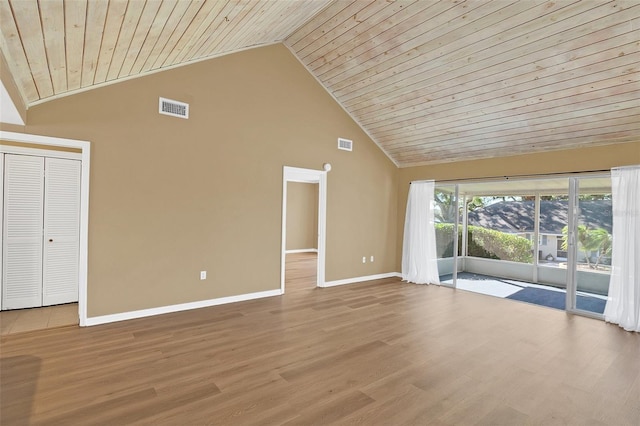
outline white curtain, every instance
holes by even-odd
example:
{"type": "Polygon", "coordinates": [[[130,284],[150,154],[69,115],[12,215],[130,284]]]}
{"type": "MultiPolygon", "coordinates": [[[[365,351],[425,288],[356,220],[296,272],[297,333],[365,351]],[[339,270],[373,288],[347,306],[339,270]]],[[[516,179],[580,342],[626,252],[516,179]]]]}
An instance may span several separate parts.
{"type": "Polygon", "coordinates": [[[425,182],[413,182],[410,186],[406,212],[403,244],[402,265],[402,280],[418,284],[440,284],[437,262],[434,216],[434,196],[435,182],[430,180],[425,182]]]}
{"type": "Polygon", "coordinates": [[[640,332],[640,166],[613,168],[611,175],[612,187],[612,208],[613,212],[612,251],[612,268],[609,292],[604,314],[605,321],[617,324],[629,331],[640,332]]]}

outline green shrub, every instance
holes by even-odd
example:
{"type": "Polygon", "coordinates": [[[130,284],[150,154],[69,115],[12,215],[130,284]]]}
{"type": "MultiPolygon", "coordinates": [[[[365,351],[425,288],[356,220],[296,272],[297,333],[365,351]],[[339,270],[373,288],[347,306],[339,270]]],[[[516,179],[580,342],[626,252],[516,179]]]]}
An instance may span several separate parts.
{"type": "MultiPolygon", "coordinates": [[[[453,256],[453,233],[454,225],[451,223],[435,223],[436,239],[436,247],[437,253],[439,258],[447,258],[453,256]]],[[[459,238],[459,247],[461,246],[459,238]]],[[[459,235],[461,235],[461,231],[459,231],[459,235]]]]}
{"type": "MultiPolygon", "coordinates": [[[[519,236],[485,228],[473,226],[468,226],[468,256],[528,263],[532,262],[532,243],[527,239],[519,236]]],[[[444,258],[453,256],[453,224],[449,223],[437,223],[435,227],[436,229],[436,245],[438,256],[444,258]]],[[[458,246],[461,247],[461,227],[459,227],[458,238],[458,246]]]]}

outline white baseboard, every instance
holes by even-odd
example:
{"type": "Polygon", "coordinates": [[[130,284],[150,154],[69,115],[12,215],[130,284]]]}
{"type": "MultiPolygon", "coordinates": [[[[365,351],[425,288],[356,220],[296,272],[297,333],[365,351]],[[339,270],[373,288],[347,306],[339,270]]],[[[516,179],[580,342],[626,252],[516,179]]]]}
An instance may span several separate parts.
{"type": "Polygon", "coordinates": [[[374,275],[357,277],[353,278],[331,281],[325,282],[324,287],[329,287],[342,285],[355,283],[374,280],[388,278],[397,277],[401,277],[401,274],[397,272],[387,273],[374,275]]]}
{"type": "Polygon", "coordinates": [[[251,300],[269,297],[278,296],[282,294],[281,289],[272,290],[219,298],[186,303],[146,309],[87,318],[85,325],[90,326],[145,317],[200,308],[251,300]]]}
{"type": "Polygon", "coordinates": [[[318,253],[318,250],[314,248],[310,248],[308,249],[302,249],[286,250],[285,252],[286,254],[297,253],[305,253],[309,252],[318,253]]]}

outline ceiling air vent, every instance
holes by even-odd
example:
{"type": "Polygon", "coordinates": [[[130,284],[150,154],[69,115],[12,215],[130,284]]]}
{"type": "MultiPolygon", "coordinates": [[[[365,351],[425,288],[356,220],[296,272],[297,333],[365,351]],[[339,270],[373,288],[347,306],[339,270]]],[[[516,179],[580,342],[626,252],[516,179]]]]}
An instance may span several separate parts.
{"type": "Polygon", "coordinates": [[[189,115],[189,104],[181,102],[160,97],[159,100],[159,113],[162,114],[188,119],[189,115]]]}
{"type": "Polygon", "coordinates": [[[353,141],[351,140],[346,139],[342,138],[338,138],[338,149],[342,150],[351,151],[353,146],[353,141]]]}

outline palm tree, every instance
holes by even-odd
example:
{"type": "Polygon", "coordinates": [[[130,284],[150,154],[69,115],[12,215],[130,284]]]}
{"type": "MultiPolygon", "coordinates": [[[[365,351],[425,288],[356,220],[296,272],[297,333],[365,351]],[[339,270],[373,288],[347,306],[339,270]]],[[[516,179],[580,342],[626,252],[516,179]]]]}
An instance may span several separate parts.
{"type": "Polygon", "coordinates": [[[592,230],[590,234],[590,238],[592,241],[593,245],[597,247],[598,256],[594,265],[594,268],[597,269],[599,264],[603,257],[611,254],[612,248],[612,235],[602,228],[597,228],[599,229],[592,230]]]}
{"type": "MultiPolygon", "coordinates": [[[[612,236],[604,228],[599,228],[591,230],[585,225],[579,225],[577,229],[577,236],[578,248],[584,252],[587,265],[592,269],[597,269],[599,264],[603,257],[608,255],[611,253],[612,245],[612,236]],[[591,256],[594,252],[598,254],[598,256],[595,263],[591,264],[591,256]]],[[[568,226],[565,226],[562,231],[563,233],[563,237],[562,250],[568,250],[568,226]]]]}

